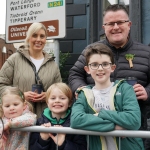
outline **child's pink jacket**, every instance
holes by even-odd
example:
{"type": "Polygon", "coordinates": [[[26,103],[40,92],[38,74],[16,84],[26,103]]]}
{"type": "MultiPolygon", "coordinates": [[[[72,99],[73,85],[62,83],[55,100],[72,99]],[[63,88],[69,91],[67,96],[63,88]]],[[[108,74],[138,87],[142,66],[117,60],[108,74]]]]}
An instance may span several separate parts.
{"type": "MultiPolygon", "coordinates": [[[[6,139],[0,139],[3,140],[3,149],[1,146],[0,150],[28,150],[29,140],[30,133],[28,132],[14,131],[10,130],[9,133],[6,138],[8,139],[4,140],[6,139]]],[[[30,126],[35,125],[36,121],[36,114],[33,113],[26,109],[23,113],[22,116],[21,116],[11,119],[11,124],[10,128],[15,128],[26,127],[30,126]]],[[[8,119],[4,117],[3,120],[5,123],[8,119]]]]}

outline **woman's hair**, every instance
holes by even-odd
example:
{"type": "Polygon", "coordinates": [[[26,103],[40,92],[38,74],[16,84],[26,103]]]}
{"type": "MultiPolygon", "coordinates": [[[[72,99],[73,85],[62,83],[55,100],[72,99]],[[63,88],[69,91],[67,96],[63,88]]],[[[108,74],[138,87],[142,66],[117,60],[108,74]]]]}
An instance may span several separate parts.
{"type": "Polygon", "coordinates": [[[64,83],[60,82],[61,83],[55,83],[50,86],[47,91],[46,96],[46,102],[48,103],[49,96],[50,96],[52,91],[53,91],[54,88],[58,88],[59,89],[67,96],[69,100],[69,104],[72,105],[73,99],[72,101],[73,96],[72,98],[72,92],[68,85],[64,83]]]}
{"type": "Polygon", "coordinates": [[[0,102],[1,100],[0,105],[0,117],[4,116],[3,115],[3,111],[2,107],[3,103],[3,97],[7,95],[15,95],[20,97],[20,99],[22,102],[27,104],[29,108],[29,110],[33,112],[33,108],[31,104],[25,100],[25,98],[24,94],[19,88],[15,87],[7,87],[3,92],[1,95],[0,102]]]}
{"type": "Polygon", "coordinates": [[[33,34],[37,32],[41,29],[42,29],[46,32],[45,33],[47,37],[47,30],[45,26],[41,23],[36,22],[32,24],[31,24],[29,28],[28,29],[25,41],[25,44],[26,46],[30,44],[28,43],[29,39],[33,34]]]}

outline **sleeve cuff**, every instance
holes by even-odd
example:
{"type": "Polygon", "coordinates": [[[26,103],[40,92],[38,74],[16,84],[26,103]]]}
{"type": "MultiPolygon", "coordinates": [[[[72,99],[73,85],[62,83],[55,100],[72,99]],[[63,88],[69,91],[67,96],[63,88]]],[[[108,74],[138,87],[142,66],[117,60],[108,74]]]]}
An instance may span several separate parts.
{"type": "Polygon", "coordinates": [[[63,150],[66,144],[66,139],[62,144],[62,145],[58,147],[59,150],[63,150]]]}
{"type": "Polygon", "coordinates": [[[43,140],[39,135],[39,137],[38,141],[41,146],[44,147],[49,144],[50,140],[50,138],[47,140],[43,140]]]}

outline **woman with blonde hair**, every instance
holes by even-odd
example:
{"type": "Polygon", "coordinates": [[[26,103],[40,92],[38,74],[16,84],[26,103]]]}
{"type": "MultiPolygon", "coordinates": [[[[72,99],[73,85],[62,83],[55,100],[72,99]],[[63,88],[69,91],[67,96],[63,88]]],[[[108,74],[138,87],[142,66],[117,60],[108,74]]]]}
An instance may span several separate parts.
{"type": "Polygon", "coordinates": [[[13,86],[17,87],[23,91],[25,96],[25,99],[33,104],[35,113],[39,116],[43,110],[46,106],[45,99],[46,101],[46,96],[45,92],[48,88],[48,87],[54,83],[62,81],[60,73],[59,68],[55,62],[53,57],[47,53],[43,51],[44,47],[46,43],[47,34],[47,30],[45,26],[41,23],[34,23],[29,27],[25,41],[25,45],[21,46],[20,46],[19,50],[8,58],[2,67],[0,73],[0,94],[1,94],[3,90],[9,86],[13,86]]]}

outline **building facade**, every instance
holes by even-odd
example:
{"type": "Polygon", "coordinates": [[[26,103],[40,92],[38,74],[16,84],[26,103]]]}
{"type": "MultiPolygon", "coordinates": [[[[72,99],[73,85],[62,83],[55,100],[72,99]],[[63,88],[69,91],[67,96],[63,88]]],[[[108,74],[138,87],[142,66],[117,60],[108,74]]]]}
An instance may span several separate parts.
{"type": "Polygon", "coordinates": [[[143,43],[147,45],[150,43],[150,27],[149,29],[150,21],[150,11],[149,7],[150,5],[150,1],[148,0],[81,0],[67,0],[67,9],[66,7],[67,20],[66,25],[67,23],[67,30],[66,37],[62,39],[59,39],[60,46],[60,50],[64,53],[68,52],[72,55],[71,56],[67,61],[65,68],[67,70],[69,70],[76,61],[78,58],[83,49],[89,44],[97,41],[102,39],[104,36],[104,32],[102,28],[103,20],[102,21],[103,16],[103,12],[108,5],[118,3],[126,5],[126,6],[129,10],[129,15],[131,22],[132,20],[131,34],[132,38],[136,41],[143,43]]]}
{"type": "Polygon", "coordinates": [[[111,4],[119,3],[121,4],[125,4],[129,11],[130,20],[132,21],[131,34],[132,38],[136,41],[143,43],[147,45],[150,43],[150,27],[149,29],[150,21],[150,11],[149,7],[150,5],[150,1],[148,0],[66,0],[66,34],[65,38],[60,39],[56,39],[59,43],[59,50],[63,53],[70,53],[70,57],[67,58],[67,61],[65,67],[64,65],[64,70],[68,71],[71,68],[78,58],[83,49],[89,44],[100,40],[105,37],[104,36],[104,32],[102,28],[103,20],[102,21],[103,16],[103,12],[108,5],[111,4]]]}

